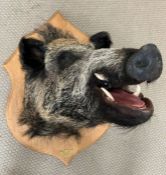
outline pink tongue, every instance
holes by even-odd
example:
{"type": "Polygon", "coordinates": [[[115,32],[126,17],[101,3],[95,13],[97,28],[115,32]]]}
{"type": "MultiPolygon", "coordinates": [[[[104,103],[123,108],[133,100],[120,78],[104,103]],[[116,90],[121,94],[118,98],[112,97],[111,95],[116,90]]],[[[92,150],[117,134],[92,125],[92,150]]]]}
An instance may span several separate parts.
{"type": "Polygon", "coordinates": [[[140,99],[139,97],[135,96],[124,90],[120,89],[114,89],[116,90],[112,90],[111,93],[115,100],[115,102],[119,103],[123,105],[134,107],[141,108],[145,108],[146,106],[145,107],[145,102],[140,99]]]}

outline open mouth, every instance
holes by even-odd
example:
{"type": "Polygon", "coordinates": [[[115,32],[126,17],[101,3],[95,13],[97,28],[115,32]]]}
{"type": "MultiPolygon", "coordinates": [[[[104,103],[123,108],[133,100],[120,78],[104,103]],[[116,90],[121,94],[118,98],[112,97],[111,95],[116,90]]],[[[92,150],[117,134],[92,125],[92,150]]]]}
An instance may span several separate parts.
{"type": "Polygon", "coordinates": [[[139,110],[144,110],[152,106],[152,102],[149,99],[145,98],[144,97],[140,90],[141,90],[140,85],[136,85],[136,91],[134,92],[130,91],[129,89],[125,87],[125,88],[114,89],[110,90],[110,91],[103,87],[100,88],[102,91],[104,95],[105,100],[109,103],[114,103],[119,105],[128,107],[129,108],[134,108],[139,110]]]}
{"type": "MultiPolygon", "coordinates": [[[[144,96],[141,92],[141,88],[139,84],[135,85],[131,85],[115,88],[111,87],[110,89],[109,83],[107,79],[104,75],[96,73],[94,74],[96,78],[97,78],[99,83],[97,87],[98,90],[101,94],[102,99],[106,105],[110,107],[110,111],[112,110],[116,111],[116,115],[123,117],[123,121],[126,116],[129,120],[128,123],[123,123],[122,125],[130,126],[136,125],[140,123],[142,123],[151,117],[153,113],[154,108],[152,103],[150,99],[144,97],[144,96]],[[137,117],[138,118],[135,123],[131,121],[132,119],[137,117]]],[[[111,111],[110,114],[111,116],[111,111]]]]}

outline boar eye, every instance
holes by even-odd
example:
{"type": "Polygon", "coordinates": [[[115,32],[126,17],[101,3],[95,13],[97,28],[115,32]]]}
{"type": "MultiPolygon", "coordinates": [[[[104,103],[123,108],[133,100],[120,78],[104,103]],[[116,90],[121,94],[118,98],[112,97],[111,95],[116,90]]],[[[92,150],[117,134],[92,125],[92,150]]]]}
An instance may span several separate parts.
{"type": "Polygon", "coordinates": [[[77,60],[79,59],[79,55],[77,55],[74,53],[70,51],[62,51],[64,52],[60,52],[57,59],[58,65],[60,70],[63,70],[71,65],[77,60]]]}

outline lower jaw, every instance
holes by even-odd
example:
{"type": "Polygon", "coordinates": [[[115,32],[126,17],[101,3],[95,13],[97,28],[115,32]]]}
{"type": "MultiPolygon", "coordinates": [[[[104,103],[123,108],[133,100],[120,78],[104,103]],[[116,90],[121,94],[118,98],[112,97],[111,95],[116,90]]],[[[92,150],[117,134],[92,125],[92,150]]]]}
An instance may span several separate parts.
{"type": "Polygon", "coordinates": [[[99,101],[99,106],[96,112],[96,115],[104,121],[108,122],[109,123],[113,123],[117,124],[121,126],[131,127],[136,126],[143,123],[147,121],[152,117],[154,110],[154,108],[152,103],[149,99],[144,97],[143,94],[140,94],[140,98],[145,102],[146,106],[146,108],[145,109],[133,108],[115,103],[113,102],[107,101],[107,100],[104,95],[100,89],[101,88],[95,88],[95,89],[92,94],[96,96],[96,100],[99,101]]]}
{"type": "Polygon", "coordinates": [[[145,98],[144,97],[145,104],[146,102],[147,108],[145,109],[139,109],[139,110],[136,108],[130,108],[126,106],[116,105],[118,104],[112,103],[111,105],[106,102],[107,101],[102,102],[102,106],[100,112],[100,113],[104,118],[107,122],[113,123],[117,124],[121,126],[132,127],[143,123],[149,120],[153,114],[154,108],[153,110],[153,105],[149,99],[145,98]]]}

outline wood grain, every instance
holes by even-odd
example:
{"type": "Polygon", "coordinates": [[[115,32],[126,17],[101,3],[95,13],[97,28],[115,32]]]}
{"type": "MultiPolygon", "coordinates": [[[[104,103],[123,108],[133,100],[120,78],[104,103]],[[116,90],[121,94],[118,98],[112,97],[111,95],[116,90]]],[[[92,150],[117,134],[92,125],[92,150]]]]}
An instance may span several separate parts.
{"type": "MultiPolygon", "coordinates": [[[[38,152],[43,153],[54,156],[61,160],[67,166],[71,160],[81,151],[85,149],[96,142],[107,130],[110,126],[108,124],[102,125],[89,129],[80,129],[82,136],[81,140],[77,140],[72,137],[68,139],[57,137],[50,139],[47,137],[37,137],[32,139],[28,139],[28,137],[23,135],[24,131],[28,128],[26,125],[22,126],[18,125],[18,118],[22,109],[22,105],[24,93],[24,73],[21,69],[21,66],[19,60],[19,52],[17,48],[16,51],[12,55],[6,62],[4,66],[9,74],[11,81],[12,86],[9,97],[8,102],[6,113],[7,121],[8,126],[13,136],[21,143],[25,146],[33,150],[38,152]]],[[[90,42],[87,35],[83,33],[61,15],[60,12],[57,12],[47,21],[52,25],[59,28],[72,34],[82,43],[90,42]]],[[[26,36],[31,36],[35,38],[42,39],[37,34],[32,32],[26,36]]]]}

